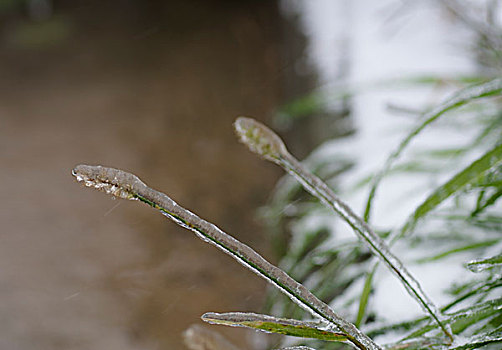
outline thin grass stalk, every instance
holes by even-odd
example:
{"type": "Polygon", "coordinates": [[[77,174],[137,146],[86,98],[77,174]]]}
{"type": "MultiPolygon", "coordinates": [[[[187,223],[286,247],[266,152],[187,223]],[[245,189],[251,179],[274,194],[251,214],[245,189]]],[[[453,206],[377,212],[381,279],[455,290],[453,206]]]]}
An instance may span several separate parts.
{"type": "Polygon", "coordinates": [[[449,339],[453,341],[451,333],[447,327],[442,323],[439,311],[422,289],[419,283],[408,271],[399,259],[391,253],[384,241],[358,216],[353,212],[351,208],[340,199],[335,194],[322,180],[313,174],[289,153],[280,137],[267,127],[251,118],[239,117],[235,123],[235,129],[241,141],[248,146],[250,150],[279,165],[298,180],[305,189],[327,206],[331,208],[344,219],[361,238],[367,243],[371,250],[397,277],[408,292],[435,321],[449,339]]]}
{"type": "Polygon", "coordinates": [[[180,206],[167,195],[149,187],[136,176],[121,170],[99,166],[77,165],[72,172],[79,182],[83,182],[85,186],[95,188],[117,197],[132,200],[138,200],[147,204],[156,209],[179,225],[193,232],[204,241],[214,245],[272,284],[296,303],[314,316],[323,319],[346,335],[349,342],[359,349],[366,350],[377,350],[381,349],[377,344],[355,326],[338,315],[326,304],[320,300],[301,284],[296,281],[285,272],[269,262],[251,248],[226,233],[213,224],[180,206]]]}
{"type": "Polygon", "coordinates": [[[382,239],[372,231],[372,229],[347,206],[344,202],[340,200],[328,186],[318,178],[303,167],[303,165],[291,156],[284,159],[281,163],[285,170],[297,178],[309,192],[340,215],[351,227],[368,245],[373,252],[398,278],[408,292],[436,322],[447,336],[452,340],[451,334],[447,327],[442,323],[440,313],[434,304],[422,289],[420,284],[411,274],[403,264],[390,250],[382,239]]]}

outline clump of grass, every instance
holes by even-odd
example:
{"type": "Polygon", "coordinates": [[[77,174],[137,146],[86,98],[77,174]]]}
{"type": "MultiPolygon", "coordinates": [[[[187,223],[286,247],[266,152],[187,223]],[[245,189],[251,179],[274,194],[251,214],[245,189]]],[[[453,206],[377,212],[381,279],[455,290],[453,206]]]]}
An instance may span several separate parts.
{"type": "MultiPolygon", "coordinates": [[[[381,180],[397,174],[404,176],[428,175],[435,177],[442,175],[443,179],[411,213],[401,226],[381,228],[377,234],[384,239],[389,247],[398,241],[409,255],[423,255],[415,259],[414,264],[434,263],[440,271],[442,262],[453,257],[472,256],[459,263],[467,268],[465,278],[453,285],[443,286],[451,301],[439,308],[441,323],[452,333],[454,341],[450,344],[444,339],[444,332],[431,314],[405,321],[388,321],[372,307],[370,302],[375,286],[374,278],[378,263],[356,240],[343,240],[336,246],[328,243],[330,229],[321,223],[302,233],[301,225],[295,224],[290,247],[286,249],[280,264],[290,274],[301,281],[308,281],[310,289],[326,302],[341,305],[350,319],[373,337],[392,334],[394,339],[399,339],[389,348],[422,349],[472,349],[483,347],[498,349],[496,344],[502,342],[502,328],[500,287],[502,287],[500,250],[502,246],[502,217],[499,204],[502,193],[502,119],[500,111],[500,98],[502,94],[502,79],[469,85],[421,116],[416,125],[402,140],[395,151],[391,153],[383,167],[368,180],[360,181],[356,189],[369,184],[369,193],[364,218],[366,223],[370,218],[372,205],[381,180]],[[421,133],[441,117],[460,120],[478,134],[463,147],[450,149],[433,149],[416,154],[413,163],[394,164],[400,156],[421,133]],[[363,285],[358,297],[354,292],[355,285],[363,285]]],[[[285,178],[280,182],[274,198],[266,209],[269,222],[280,233],[284,228],[286,219],[299,221],[323,212],[321,207],[308,200],[301,191],[301,185],[285,178]],[[285,206],[291,209],[285,214],[279,210],[285,206]]],[[[266,310],[272,310],[284,317],[302,317],[301,313],[289,307],[274,293],[270,293],[266,310]]],[[[337,349],[339,347],[317,341],[305,343],[319,349],[337,349]]],[[[317,160],[314,170],[324,173],[320,165],[333,163],[332,159],[317,160]]],[[[329,200],[323,199],[324,204],[330,205],[329,200]]]]}
{"type": "MultiPolygon", "coordinates": [[[[358,243],[320,249],[320,245],[326,241],[326,235],[320,232],[305,235],[304,240],[290,256],[295,266],[286,271],[270,263],[251,248],[232,237],[214,225],[182,207],[165,194],[151,188],[134,175],[121,170],[99,166],[77,165],[72,174],[83,184],[120,198],[140,201],[156,209],[179,225],[194,232],[198,237],[220,249],[271,284],[318,321],[303,320],[303,315],[296,313],[294,318],[280,318],[268,315],[251,313],[205,313],[201,319],[209,323],[252,328],[258,330],[308,339],[316,339],[313,344],[317,349],[328,349],[330,343],[345,343],[357,348],[366,350],[383,349],[371,338],[391,331],[405,334],[396,344],[387,344],[386,349],[471,349],[502,341],[500,310],[502,306],[502,298],[491,298],[492,292],[502,286],[498,270],[501,263],[500,254],[467,262],[467,267],[476,272],[487,271],[491,273],[457,286],[451,290],[454,300],[440,309],[436,308],[404,265],[390,250],[389,245],[378,235],[318,177],[314,175],[290,154],[281,139],[270,129],[250,118],[240,117],[234,122],[237,135],[252,151],[278,164],[297,179],[304,188],[341,217],[367,245],[372,253],[390,269],[409,293],[424,308],[425,316],[407,322],[374,327],[365,334],[352,323],[337,314],[332,308],[295,279],[302,281],[315,272],[320,272],[323,277],[324,288],[313,287],[315,293],[328,302],[343,291],[337,281],[330,281],[333,273],[353,264],[366,266],[366,270],[360,270],[345,282],[349,284],[369,273],[359,302],[358,324],[363,324],[372,287],[372,277],[377,265],[368,265],[369,260],[358,243]],[[474,304],[464,304],[476,300],[474,304]]],[[[466,186],[477,189],[478,194],[475,207],[469,215],[468,225],[496,232],[502,223],[500,216],[489,216],[489,220],[481,220],[501,195],[502,145],[497,141],[495,146],[439,187],[414,211],[401,229],[390,232],[389,244],[415,231],[418,224],[426,218],[446,199],[453,196],[462,196],[466,186]]],[[[423,260],[435,261],[459,251],[477,251],[498,245],[501,241],[489,235],[481,242],[469,242],[423,260]]],[[[462,104],[484,96],[500,95],[502,86],[499,79],[476,88],[476,91],[484,91],[462,104]]],[[[442,109],[451,109],[461,104],[453,105],[445,103],[442,109]]],[[[311,349],[301,344],[288,349],[311,349]]],[[[440,239],[447,241],[444,236],[429,237],[432,241],[440,239]]],[[[451,215],[445,221],[452,223],[457,219],[451,215]]],[[[493,132],[493,126],[488,130],[483,130],[484,135],[493,132]]],[[[440,115],[447,110],[437,110],[434,115],[440,115]]],[[[389,172],[387,165],[381,176],[389,172]]]]}

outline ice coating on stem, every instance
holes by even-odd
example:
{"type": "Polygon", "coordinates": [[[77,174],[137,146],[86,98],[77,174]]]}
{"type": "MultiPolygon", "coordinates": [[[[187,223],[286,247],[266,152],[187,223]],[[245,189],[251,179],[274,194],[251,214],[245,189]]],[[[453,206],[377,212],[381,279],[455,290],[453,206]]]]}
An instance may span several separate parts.
{"type": "Polygon", "coordinates": [[[327,329],[323,323],[303,321],[293,319],[279,318],[273,316],[261,314],[236,312],[222,313],[214,313],[210,312],[202,315],[201,319],[206,322],[213,324],[217,324],[236,327],[244,327],[258,330],[269,333],[277,333],[297,337],[318,339],[327,341],[346,342],[347,338],[345,334],[327,329]]]}
{"type": "Polygon", "coordinates": [[[280,318],[268,315],[252,313],[239,312],[217,313],[212,312],[208,312],[201,316],[202,320],[209,323],[214,323],[219,324],[230,323],[234,324],[239,323],[268,322],[274,322],[280,324],[294,326],[302,326],[307,325],[313,328],[319,329],[323,328],[323,324],[316,322],[309,322],[292,319],[280,318]]]}
{"type": "Polygon", "coordinates": [[[397,277],[410,295],[419,303],[426,313],[430,314],[448,337],[452,339],[449,329],[442,323],[440,313],[438,309],[425,293],[418,282],[405,267],[402,263],[390,250],[384,241],[377,235],[373,231],[361,218],[354,213],[350,207],[339,198],[335,194],[323,181],[311,173],[300,163],[293,157],[290,154],[288,158],[283,160],[280,164],[291,174],[313,195],[340,215],[352,228],[369,246],[372,251],[397,277]]]}
{"type": "Polygon", "coordinates": [[[251,118],[245,117],[238,117],[234,123],[234,127],[239,140],[247,146],[251,151],[260,155],[266,159],[276,162],[287,152],[285,145],[281,139],[270,129],[264,125],[251,118]]]}
{"type": "Polygon", "coordinates": [[[338,315],[326,304],[320,300],[301,284],[296,281],[285,272],[269,262],[251,248],[226,233],[213,224],[201,218],[180,206],[168,196],[147,186],[135,175],[116,169],[97,166],[79,165],[73,171],[73,175],[77,177],[77,181],[82,181],[89,186],[124,199],[137,199],[151,206],[156,209],[179,225],[193,232],[204,241],[212,244],[231,256],[246,267],[275,286],[301,307],[316,317],[323,319],[339,329],[355,347],[365,350],[377,350],[382,349],[355,326],[338,315]],[[117,189],[111,190],[114,185],[117,189]]]}
{"type": "MultiPolygon", "coordinates": [[[[377,235],[373,231],[362,218],[355,214],[349,206],[345,203],[320,179],[303,166],[299,161],[286,151],[286,148],[278,136],[271,130],[254,120],[249,118],[245,118],[246,125],[250,125],[247,129],[253,129],[266,130],[266,133],[259,132],[253,133],[253,138],[259,138],[263,136],[266,140],[253,140],[254,144],[267,143],[267,139],[276,140],[283,146],[284,151],[281,152],[279,157],[271,159],[266,157],[265,158],[273,161],[282,167],[299,181],[305,189],[327,206],[331,208],[342,217],[363,240],[367,243],[374,254],[381,259],[397,277],[410,295],[419,303],[426,313],[430,314],[447,336],[452,340],[451,331],[441,322],[441,315],[438,309],[425,293],[418,282],[404,266],[398,258],[392,254],[385,242],[377,235]]],[[[237,122],[242,118],[238,118],[236,122],[237,129],[237,122]]]]}

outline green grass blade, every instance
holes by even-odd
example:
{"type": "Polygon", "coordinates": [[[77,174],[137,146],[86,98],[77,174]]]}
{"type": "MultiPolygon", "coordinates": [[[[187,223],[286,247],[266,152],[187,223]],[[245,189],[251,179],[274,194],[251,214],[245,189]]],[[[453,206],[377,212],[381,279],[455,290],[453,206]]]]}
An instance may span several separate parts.
{"type": "Polygon", "coordinates": [[[482,204],[480,202],[477,206],[476,209],[472,212],[471,216],[475,216],[482,212],[485,209],[493,205],[502,195],[502,185],[498,190],[485,200],[482,204]]]}
{"type": "Polygon", "coordinates": [[[455,94],[446,101],[430,111],[423,116],[423,121],[403,139],[395,151],[390,154],[380,172],[376,174],[372,182],[366,205],[364,216],[365,221],[369,222],[372,204],[378,187],[382,179],[388,172],[394,162],[413,139],[417,135],[430,124],[448,111],[457,108],[477,99],[496,95],[502,93],[502,79],[496,79],[489,82],[482,84],[468,87],[455,94]]]}
{"type": "Polygon", "coordinates": [[[272,316],[260,314],[232,312],[228,313],[211,313],[205,314],[201,317],[203,321],[214,324],[250,328],[270,333],[274,333],[296,337],[307,338],[329,341],[346,342],[348,338],[343,333],[330,331],[318,323],[301,321],[292,319],[278,318],[272,316]]]}
{"type": "Polygon", "coordinates": [[[374,265],[369,274],[367,274],[364,285],[363,290],[361,294],[358,310],[357,318],[355,324],[358,328],[362,323],[365,317],[366,311],[367,306],[372,287],[372,281],[377,269],[377,265],[374,265]]]}
{"type": "Polygon", "coordinates": [[[502,144],[499,144],[456,174],[448,181],[439,187],[422,202],[414,211],[410,216],[402,228],[391,240],[391,244],[414,229],[417,222],[434,209],[445,200],[456,193],[467,185],[475,181],[500,164],[502,164],[502,144]]]}

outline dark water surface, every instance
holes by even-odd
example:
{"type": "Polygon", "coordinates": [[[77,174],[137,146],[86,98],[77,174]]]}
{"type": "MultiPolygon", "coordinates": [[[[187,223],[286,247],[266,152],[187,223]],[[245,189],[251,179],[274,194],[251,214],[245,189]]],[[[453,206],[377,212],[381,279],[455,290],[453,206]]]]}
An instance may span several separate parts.
{"type": "MultiPolygon", "coordinates": [[[[229,258],[139,203],[112,200],[103,194],[82,188],[75,183],[69,172],[76,163],[102,164],[132,171],[153,187],[166,192],[182,205],[209,219],[269,257],[269,249],[254,210],[264,203],[281,171],[257,158],[236,142],[231,125],[235,117],[244,113],[265,120],[279,103],[281,58],[279,46],[281,21],[275,1],[182,1],[56,1],[53,16],[43,21],[32,21],[20,10],[2,13],[2,38],[0,52],[0,195],[3,200],[0,215],[0,349],[184,349],[180,333],[207,311],[259,311],[265,284],[229,258]]],[[[241,331],[218,329],[245,347],[241,331]]]]}

